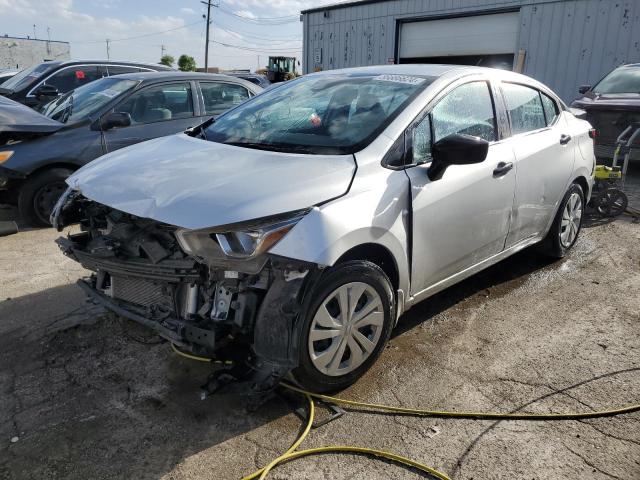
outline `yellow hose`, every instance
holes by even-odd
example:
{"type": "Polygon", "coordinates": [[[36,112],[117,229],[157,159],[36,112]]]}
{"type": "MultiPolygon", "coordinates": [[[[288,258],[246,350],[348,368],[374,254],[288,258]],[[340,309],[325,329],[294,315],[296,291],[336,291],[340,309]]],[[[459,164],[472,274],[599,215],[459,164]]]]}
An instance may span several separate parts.
{"type": "Polygon", "coordinates": [[[467,418],[489,420],[576,420],[612,416],[640,411],[640,404],[632,404],[624,407],[591,412],[571,413],[510,413],[450,411],[432,410],[393,406],[349,400],[336,397],[308,392],[292,385],[281,383],[280,385],[290,390],[329,402],[372,410],[424,416],[455,418],[467,418]]]}
{"type": "MultiPolygon", "coordinates": [[[[426,465],[408,458],[387,451],[355,446],[333,446],[296,450],[307,437],[312,427],[315,415],[314,398],[333,403],[370,410],[412,415],[437,417],[492,420],[577,420],[612,416],[640,411],[640,403],[628,405],[623,407],[590,412],[570,413],[547,413],[543,414],[529,413],[471,412],[433,410],[385,405],[356,401],[310,392],[292,385],[282,382],[281,386],[290,390],[304,395],[309,404],[309,415],[306,427],[286,452],[276,458],[264,467],[243,478],[242,480],[265,479],[271,470],[277,466],[288,461],[307,456],[324,453],[342,453],[363,454],[386,459],[396,463],[412,467],[441,480],[451,480],[446,474],[426,465]]],[[[172,344],[173,350],[180,355],[193,360],[206,361],[211,360],[181,352],[172,344]]]]}
{"type": "Polygon", "coordinates": [[[211,363],[231,365],[234,362],[228,361],[223,361],[211,358],[203,357],[192,354],[187,353],[180,350],[174,345],[176,344],[171,343],[171,347],[174,352],[179,355],[188,359],[196,361],[211,363]]]}
{"type": "MultiPolygon", "coordinates": [[[[312,426],[315,415],[315,409],[312,397],[313,394],[304,393],[309,403],[309,415],[305,429],[299,437],[285,453],[273,460],[264,467],[247,476],[242,478],[242,480],[252,480],[259,477],[259,480],[265,479],[271,470],[278,465],[286,462],[292,460],[306,456],[324,453],[341,453],[364,454],[380,458],[384,458],[397,463],[406,465],[431,475],[441,480],[451,480],[447,475],[435,469],[421,463],[399,455],[390,452],[363,447],[351,446],[336,446],[322,447],[303,450],[296,450],[307,436],[312,426]]],[[[282,385],[289,388],[286,384],[282,385]]]]}

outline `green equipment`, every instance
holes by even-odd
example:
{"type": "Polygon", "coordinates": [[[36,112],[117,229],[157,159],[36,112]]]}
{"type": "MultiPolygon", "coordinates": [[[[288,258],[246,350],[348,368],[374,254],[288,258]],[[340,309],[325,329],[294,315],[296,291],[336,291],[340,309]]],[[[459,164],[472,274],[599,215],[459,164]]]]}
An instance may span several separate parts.
{"type": "Polygon", "coordinates": [[[620,215],[626,211],[628,206],[628,199],[623,190],[625,177],[627,172],[630,154],[633,143],[640,135],[640,122],[633,122],[620,134],[616,140],[616,146],[611,168],[605,165],[596,165],[595,170],[595,181],[590,204],[602,217],[614,217],[620,215]],[[622,166],[617,165],[621,155],[623,159],[622,166]]]}
{"type": "Polygon", "coordinates": [[[269,81],[273,83],[282,82],[296,77],[296,57],[271,57],[270,55],[267,70],[267,77],[269,81]]]}

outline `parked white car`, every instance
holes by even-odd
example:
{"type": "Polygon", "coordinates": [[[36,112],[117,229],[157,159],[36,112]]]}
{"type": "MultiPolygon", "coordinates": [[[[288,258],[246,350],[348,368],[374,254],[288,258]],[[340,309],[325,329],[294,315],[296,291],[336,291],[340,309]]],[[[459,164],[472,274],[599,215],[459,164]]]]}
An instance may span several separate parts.
{"type": "Polygon", "coordinates": [[[58,240],[64,253],[96,273],[80,282],[89,295],[117,313],[149,327],[185,351],[207,356],[233,357],[246,371],[236,368],[232,374],[250,380],[254,389],[270,389],[289,372],[300,385],[316,391],[337,390],[357,380],[377,359],[400,315],[418,302],[531,245],[538,244],[549,254],[561,258],[575,244],[592,186],[595,161],[591,125],[576,118],[554,92],[537,81],[515,73],[482,68],[433,65],[396,65],[321,72],[287,82],[251,99],[216,119],[186,133],[145,142],[107,155],[76,172],[68,181],[69,189],[59,201],[51,221],[59,228],[79,221],[83,231],[58,240]]]}

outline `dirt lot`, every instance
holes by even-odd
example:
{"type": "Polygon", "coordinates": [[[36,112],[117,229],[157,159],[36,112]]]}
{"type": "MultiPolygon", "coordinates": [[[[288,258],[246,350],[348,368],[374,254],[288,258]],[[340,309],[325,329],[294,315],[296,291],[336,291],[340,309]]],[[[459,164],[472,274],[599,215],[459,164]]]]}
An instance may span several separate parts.
{"type": "MultiPolygon", "coordinates": [[[[49,229],[0,238],[0,479],[234,479],[264,464],[287,448],[298,432],[300,422],[287,405],[275,398],[250,415],[239,407],[239,399],[226,394],[200,401],[197,393],[210,367],[174,356],[167,345],[137,326],[117,319],[88,304],[74,282],[84,272],[58,252],[53,240],[58,235],[49,229]]],[[[640,225],[626,218],[610,223],[591,223],[568,258],[551,264],[528,250],[428,300],[405,315],[390,345],[374,368],[342,396],[383,403],[465,410],[558,412],[606,408],[640,401],[640,225]]],[[[313,432],[305,445],[354,444],[391,450],[439,468],[455,479],[640,479],[640,413],[613,418],[552,423],[450,420],[353,413],[313,432]]],[[[328,455],[301,460],[278,468],[270,478],[335,479],[419,479],[417,472],[361,457],[328,455]]]]}

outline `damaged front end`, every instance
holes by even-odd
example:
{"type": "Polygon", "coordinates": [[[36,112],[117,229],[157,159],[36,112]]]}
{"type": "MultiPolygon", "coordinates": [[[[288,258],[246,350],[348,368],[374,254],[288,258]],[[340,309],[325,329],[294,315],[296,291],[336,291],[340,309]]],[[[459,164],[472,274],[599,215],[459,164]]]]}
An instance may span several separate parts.
{"type": "Polygon", "coordinates": [[[87,199],[76,190],[69,189],[54,209],[51,223],[60,230],[71,223],[80,223],[80,232],[56,240],[63,253],[93,272],[90,277],[80,280],[79,284],[91,298],[117,314],[148,327],[184,351],[210,358],[233,359],[236,364],[244,367],[246,384],[255,392],[271,389],[298,363],[294,330],[306,293],[319,276],[321,269],[316,265],[268,254],[269,248],[285,235],[306,212],[301,211],[217,229],[188,230],[132,215],[87,199]]]}

